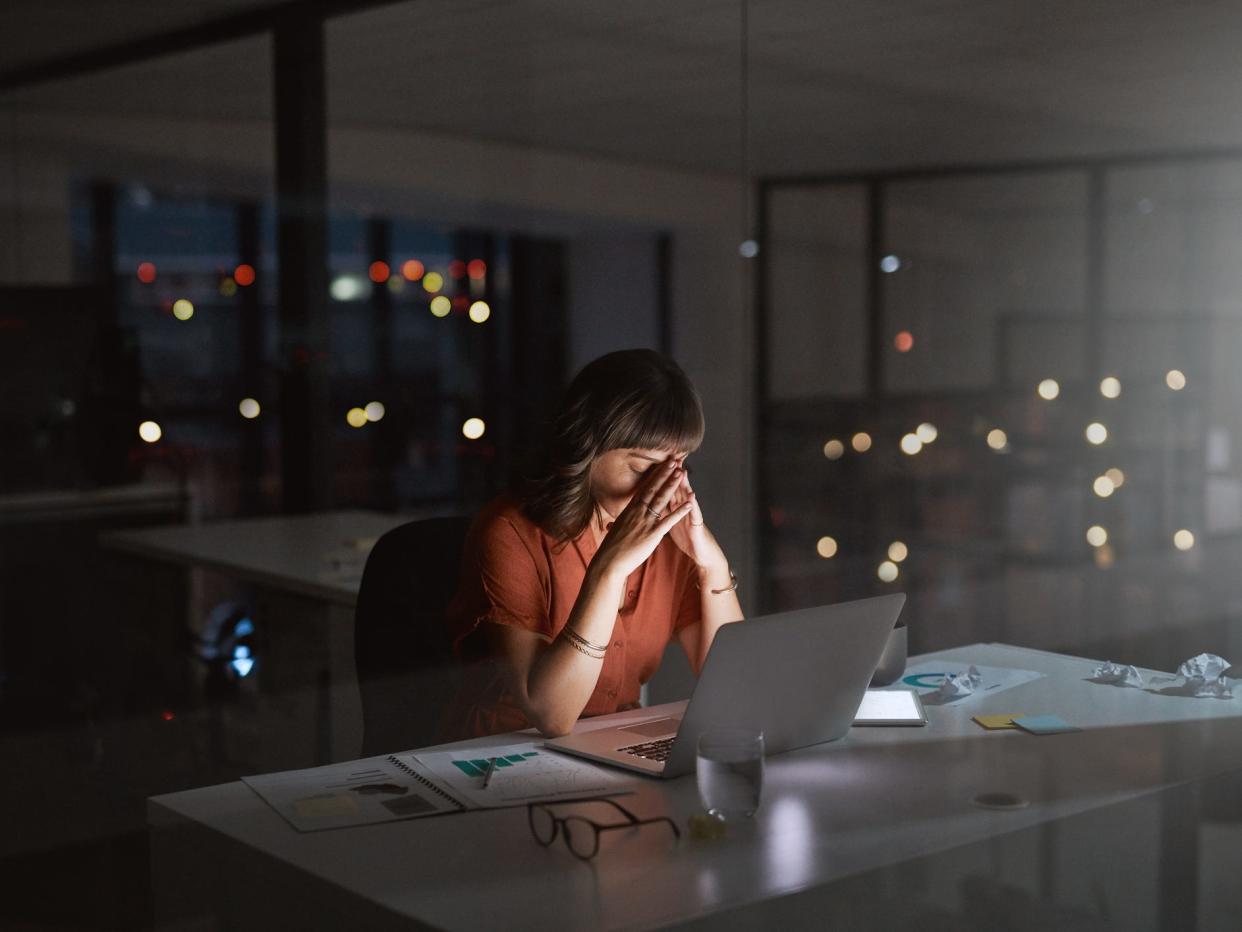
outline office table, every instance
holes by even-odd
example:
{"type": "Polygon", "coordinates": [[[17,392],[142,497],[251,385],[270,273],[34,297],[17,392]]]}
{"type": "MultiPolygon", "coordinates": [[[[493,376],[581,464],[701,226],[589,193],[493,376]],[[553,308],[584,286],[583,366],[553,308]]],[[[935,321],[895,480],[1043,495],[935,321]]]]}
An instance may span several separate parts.
{"type": "MultiPolygon", "coordinates": [[[[886,910],[908,898],[890,885],[899,876],[917,906],[962,882],[961,870],[1000,872],[1005,882],[1041,886],[1097,869],[1086,902],[1105,902],[1128,930],[1160,927],[1143,921],[1186,894],[1186,878],[1170,877],[1171,860],[1152,857],[1150,824],[1166,826],[1164,793],[1242,770],[1242,698],[1219,700],[1163,695],[1087,682],[1096,662],[997,644],[977,644],[910,660],[941,659],[1035,670],[1045,677],[975,702],[930,708],[927,728],[855,728],[842,740],[769,757],[760,811],[752,822],[713,842],[684,837],[676,845],[657,827],[611,834],[593,863],[579,863],[559,841],[545,850],[529,837],[524,808],[481,811],[300,835],[239,781],[150,799],[155,900],[160,919],[213,914],[227,927],[525,929],[643,928],[700,925],[704,928],[759,928],[834,916],[875,917],[860,906],[853,878],[873,878],[866,897],[885,889],[886,910]],[[1058,713],[1084,731],[1039,737],[1011,731],[986,732],[969,720],[974,713],[1058,713]],[[1013,794],[1024,804],[1010,811],[982,808],[973,801],[987,792],[1013,794]],[[1074,863],[1104,846],[1112,863],[1101,867],[1074,863]],[[1164,898],[1148,909],[1152,890],[1164,898]]],[[[683,829],[699,807],[694,776],[665,781],[635,776],[625,804],[641,816],[670,815],[683,829]]],[[[674,703],[579,723],[580,730],[675,711],[674,703]]],[[[456,745],[482,747],[504,739],[492,738],[456,745]]],[[[1227,836],[1233,851],[1242,837],[1227,836]]]]}

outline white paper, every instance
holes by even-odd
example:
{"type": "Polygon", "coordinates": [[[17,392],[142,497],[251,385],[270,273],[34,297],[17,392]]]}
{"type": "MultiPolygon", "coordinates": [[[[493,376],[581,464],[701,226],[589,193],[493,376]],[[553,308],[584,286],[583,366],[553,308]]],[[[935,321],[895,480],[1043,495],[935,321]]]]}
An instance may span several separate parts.
{"type": "Polygon", "coordinates": [[[1042,673],[1023,669],[996,667],[949,661],[926,661],[909,667],[894,688],[914,688],[918,691],[925,705],[972,704],[984,697],[988,697],[1043,677],[1042,673]]]}
{"type": "Polygon", "coordinates": [[[1130,686],[1139,688],[1143,687],[1143,679],[1141,674],[1135,666],[1117,664],[1107,660],[1105,663],[1096,667],[1092,676],[1093,681],[1120,686],[1130,686]]]}
{"type": "Polygon", "coordinates": [[[490,748],[477,748],[447,752],[423,752],[416,755],[397,755],[401,759],[412,756],[455,795],[478,807],[493,807],[537,800],[556,800],[627,792],[628,779],[619,772],[609,770],[569,756],[557,754],[533,743],[490,748]],[[493,756],[499,761],[486,790],[482,786],[482,771],[493,756]]]}

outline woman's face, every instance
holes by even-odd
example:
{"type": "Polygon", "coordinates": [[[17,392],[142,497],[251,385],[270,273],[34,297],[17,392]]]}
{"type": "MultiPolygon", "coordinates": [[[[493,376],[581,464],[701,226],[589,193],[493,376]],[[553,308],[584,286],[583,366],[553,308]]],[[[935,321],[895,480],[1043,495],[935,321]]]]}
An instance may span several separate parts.
{"type": "Polygon", "coordinates": [[[671,459],[679,463],[684,461],[687,454],[683,452],[664,450],[622,448],[609,451],[596,458],[591,467],[591,486],[595,500],[614,516],[629,503],[637,486],[647,471],[671,459]]]}

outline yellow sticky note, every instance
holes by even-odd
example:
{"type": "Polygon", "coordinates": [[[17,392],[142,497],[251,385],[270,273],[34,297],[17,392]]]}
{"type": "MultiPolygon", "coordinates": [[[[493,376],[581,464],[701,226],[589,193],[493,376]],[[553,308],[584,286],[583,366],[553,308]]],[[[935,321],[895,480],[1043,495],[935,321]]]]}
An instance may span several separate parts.
{"type": "Polygon", "coordinates": [[[1013,722],[1013,718],[1020,717],[1023,713],[1011,713],[1009,714],[979,715],[973,716],[973,720],[982,727],[988,730],[1011,729],[1016,730],[1017,726],[1013,722]]]}
{"type": "Polygon", "coordinates": [[[348,815],[356,812],[356,805],[350,797],[333,794],[303,798],[293,801],[292,805],[296,814],[300,817],[318,817],[342,815],[348,815]]]}

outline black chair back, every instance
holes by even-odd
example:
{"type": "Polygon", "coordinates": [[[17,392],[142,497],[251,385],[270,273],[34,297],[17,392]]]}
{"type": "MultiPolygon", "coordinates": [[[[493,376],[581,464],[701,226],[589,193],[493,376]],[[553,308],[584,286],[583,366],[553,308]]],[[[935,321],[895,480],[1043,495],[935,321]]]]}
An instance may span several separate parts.
{"type": "Polygon", "coordinates": [[[440,517],[411,522],[389,531],[378,540],[365,563],[355,614],[355,662],[361,695],[364,725],[362,756],[372,756],[425,746],[438,740],[439,719],[460,683],[461,668],[452,656],[445,621],[445,612],[457,586],[464,543],[471,519],[464,517],[440,517]]]}

